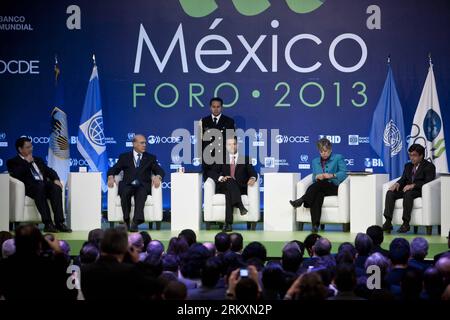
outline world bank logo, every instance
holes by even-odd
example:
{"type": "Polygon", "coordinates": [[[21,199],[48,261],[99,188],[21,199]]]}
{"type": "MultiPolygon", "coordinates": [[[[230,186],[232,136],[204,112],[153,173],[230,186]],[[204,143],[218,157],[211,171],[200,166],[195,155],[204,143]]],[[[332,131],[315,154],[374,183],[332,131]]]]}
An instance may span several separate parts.
{"type": "Polygon", "coordinates": [[[102,114],[91,119],[88,129],[88,134],[89,138],[92,142],[93,143],[98,146],[105,146],[105,137],[103,127],[103,119],[102,114]]]}
{"type": "MultiPolygon", "coordinates": [[[[196,18],[208,16],[213,12],[218,9],[217,0],[179,0],[181,6],[184,12],[188,15],[196,18]]],[[[244,16],[255,16],[267,10],[272,4],[267,0],[232,0],[232,3],[237,11],[244,16]]],[[[287,7],[292,11],[296,13],[302,14],[311,12],[319,8],[326,0],[285,0],[287,7]]]]}
{"type": "Polygon", "coordinates": [[[396,155],[401,151],[402,147],[402,139],[400,131],[392,119],[386,125],[384,132],[383,139],[385,146],[390,148],[390,156],[392,157],[396,155]]]}

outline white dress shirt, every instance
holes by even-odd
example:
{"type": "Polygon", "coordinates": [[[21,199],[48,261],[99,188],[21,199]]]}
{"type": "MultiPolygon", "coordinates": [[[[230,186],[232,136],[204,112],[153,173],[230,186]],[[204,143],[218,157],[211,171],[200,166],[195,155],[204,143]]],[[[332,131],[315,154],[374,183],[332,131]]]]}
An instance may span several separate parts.
{"type": "Polygon", "coordinates": [[[140,153],[136,152],[133,148],[133,153],[135,168],[138,160],[138,156],[139,154],[141,155],[140,158],[141,162],[142,160],[142,155],[143,157],[142,153],[140,153]]]}
{"type": "MultiPolygon", "coordinates": [[[[41,180],[43,181],[43,179],[44,181],[43,176],[35,162],[34,161],[31,163],[33,167],[39,175],[41,180]]],[[[20,153],[19,156],[23,159],[27,161],[20,153]]],[[[32,173],[34,177],[34,173],[32,171],[32,173]]]]}

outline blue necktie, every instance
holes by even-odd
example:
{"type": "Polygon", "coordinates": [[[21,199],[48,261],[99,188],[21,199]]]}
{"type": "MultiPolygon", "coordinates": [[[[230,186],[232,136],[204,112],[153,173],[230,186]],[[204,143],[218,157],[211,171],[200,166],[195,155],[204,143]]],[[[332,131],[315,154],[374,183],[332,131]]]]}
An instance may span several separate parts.
{"type": "Polygon", "coordinates": [[[141,160],[141,155],[142,154],[138,153],[138,157],[136,161],[136,168],[139,168],[141,160]]]}

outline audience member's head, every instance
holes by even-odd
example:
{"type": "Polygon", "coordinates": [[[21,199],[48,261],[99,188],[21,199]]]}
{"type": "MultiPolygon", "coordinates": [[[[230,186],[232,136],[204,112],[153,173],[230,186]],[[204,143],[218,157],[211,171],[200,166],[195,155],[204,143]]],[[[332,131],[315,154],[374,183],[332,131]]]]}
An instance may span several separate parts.
{"type": "Polygon", "coordinates": [[[446,285],[450,284],[450,253],[446,253],[437,261],[436,265],[435,265],[438,270],[442,276],[444,280],[445,285],[446,285]]]}
{"type": "Polygon", "coordinates": [[[376,252],[369,256],[365,262],[365,269],[367,270],[369,266],[377,266],[380,270],[382,279],[385,279],[384,278],[389,271],[390,267],[390,263],[388,259],[383,255],[380,253],[376,252]]]}
{"type": "Polygon", "coordinates": [[[282,267],[286,272],[290,272],[295,273],[297,272],[303,260],[303,257],[301,252],[300,249],[294,247],[290,247],[286,250],[284,250],[283,249],[281,263],[282,261],[282,267]]]}
{"type": "Polygon", "coordinates": [[[197,240],[196,234],[193,230],[189,229],[185,229],[180,232],[179,237],[181,237],[185,239],[189,246],[190,246],[198,241],[197,240]]]}
{"type": "Polygon", "coordinates": [[[384,233],[381,227],[377,225],[373,225],[369,227],[368,227],[366,231],[366,233],[372,240],[374,246],[379,246],[383,243],[384,239],[384,233]]]}
{"type": "Polygon", "coordinates": [[[390,243],[389,252],[389,257],[393,266],[402,266],[400,265],[406,266],[408,262],[410,255],[410,246],[407,240],[403,238],[396,238],[390,243]]]}
{"type": "Polygon", "coordinates": [[[262,282],[264,290],[270,290],[275,292],[280,293],[284,287],[284,274],[283,270],[281,266],[278,262],[272,262],[267,263],[267,264],[262,273],[262,282]]]}
{"type": "Polygon", "coordinates": [[[337,265],[345,263],[353,264],[355,260],[355,256],[353,255],[351,250],[341,250],[340,252],[339,250],[335,258],[336,262],[337,265]]]}
{"type": "Polygon", "coordinates": [[[210,257],[214,257],[216,254],[216,249],[214,243],[210,242],[204,242],[203,245],[204,246],[207,248],[210,254],[210,257]]]}
{"type": "Polygon", "coordinates": [[[15,234],[15,238],[16,254],[22,256],[33,256],[40,255],[42,248],[42,246],[45,240],[43,236],[37,227],[31,224],[25,224],[27,225],[22,225],[17,228],[15,234]]]}
{"type": "Polygon", "coordinates": [[[188,243],[184,237],[178,236],[180,237],[172,237],[170,240],[168,245],[167,254],[172,254],[176,256],[179,256],[187,251],[189,247],[188,243]]]}
{"type": "Polygon", "coordinates": [[[253,279],[249,278],[241,278],[237,284],[236,287],[235,292],[236,300],[243,301],[254,301],[258,300],[259,296],[259,289],[257,284],[253,279]]]}
{"type": "Polygon", "coordinates": [[[130,233],[128,236],[129,246],[131,246],[135,248],[139,253],[142,252],[143,252],[144,246],[144,242],[141,234],[139,233],[130,233]]]}
{"type": "Polygon", "coordinates": [[[82,264],[88,264],[92,263],[96,261],[100,254],[99,248],[98,247],[95,243],[87,242],[83,245],[83,246],[80,251],[80,256],[79,256],[81,265],[82,264]]]}
{"type": "Polygon", "coordinates": [[[148,244],[147,249],[147,254],[161,257],[163,255],[164,251],[164,245],[161,241],[157,240],[153,240],[148,244]]]}
{"type": "Polygon", "coordinates": [[[337,265],[334,279],[334,283],[339,293],[340,292],[351,292],[355,289],[356,285],[356,277],[355,268],[353,264],[343,263],[344,264],[337,265]]]}
{"type": "Polygon", "coordinates": [[[223,253],[229,250],[231,245],[231,240],[229,234],[225,232],[220,232],[215,235],[215,237],[214,241],[215,247],[218,253],[223,253]]]}
{"type": "Polygon", "coordinates": [[[13,238],[13,236],[10,232],[6,231],[0,231],[0,249],[5,241],[13,238]]]}
{"type": "Polygon", "coordinates": [[[415,269],[408,269],[405,274],[402,278],[401,283],[402,298],[406,300],[419,300],[423,287],[423,282],[422,275],[420,271],[415,269]]]}
{"type": "Polygon", "coordinates": [[[327,289],[323,283],[320,275],[316,272],[309,272],[311,273],[306,273],[300,276],[299,283],[298,294],[296,298],[303,301],[318,301],[326,299],[327,295],[327,289]]]}
{"type": "Polygon", "coordinates": [[[10,238],[12,239],[8,239],[3,242],[1,248],[2,254],[2,258],[5,259],[13,255],[16,251],[15,243],[14,239],[10,238]]]}
{"type": "Polygon", "coordinates": [[[179,268],[178,261],[178,257],[174,255],[170,254],[167,254],[162,257],[163,271],[171,272],[176,273],[178,272],[178,266],[179,268]]]}
{"type": "Polygon", "coordinates": [[[187,289],[185,284],[179,281],[170,281],[165,287],[163,292],[163,296],[164,300],[185,300],[187,297],[187,289]]]}
{"type": "Polygon", "coordinates": [[[244,261],[248,261],[251,259],[257,259],[263,263],[264,263],[267,257],[267,252],[265,247],[262,243],[255,241],[254,242],[250,242],[244,249],[242,253],[242,257],[244,261]]]}
{"type": "Polygon", "coordinates": [[[349,252],[352,256],[354,258],[355,258],[357,253],[356,249],[352,243],[348,242],[344,242],[340,244],[338,248],[338,253],[345,251],[349,252]]]}
{"type": "Polygon", "coordinates": [[[431,300],[440,300],[441,297],[445,289],[445,287],[442,276],[438,269],[435,267],[430,267],[425,270],[423,275],[423,279],[424,283],[423,282],[424,291],[427,295],[427,298],[431,300]]]}
{"type": "Polygon", "coordinates": [[[366,234],[362,233],[358,233],[355,238],[355,248],[359,256],[368,256],[370,253],[372,249],[373,243],[371,238],[366,234]]]}
{"type": "Polygon", "coordinates": [[[330,254],[332,246],[330,241],[328,239],[321,237],[316,241],[312,248],[313,254],[314,255],[320,257],[326,256],[330,254]]]}
{"type": "Polygon", "coordinates": [[[243,250],[243,239],[242,234],[235,232],[231,233],[230,232],[231,248],[230,246],[231,251],[239,253],[243,250]]]}
{"type": "Polygon", "coordinates": [[[103,230],[99,228],[89,231],[88,236],[88,242],[89,242],[93,243],[99,247],[100,243],[104,236],[104,230],[103,230]]]}
{"type": "Polygon", "coordinates": [[[305,239],[303,243],[304,245],[304,247],[307,251],[309,256],[311,257],[313,256],[313,252],[312,248],[318,239],[322,237],[319,234],[315,233],[310,233],[305,239]]]}
{"type": "Polygon", "coordinates": [[[102,239],[100,243],[100,248],[101,254],[107,255],[122,256],[127,252],[128,248],[128,237],[126,232],[116,228],[112,229],[108,229],[106,230],[102,239]]]}
{"type": "Polygon", "coordinates": [[[180,270],[183,277],[190,279],[200,279],[202,270],[203,269],[208,258],[210,258],[210,254],[207,248],[205,248],[202,244],[198,243],[193,243],[195,244],[191,245],[186,253],[182,255],[180,263],[180,270]]]}
{"type": "Polygon", "coordinates": [[[429,244],[428,246],[428,241],[422,237],[415,237],[411,242],[410,246],[410,250],[411,258],[412,258],[418,261],[423,261],[427,255],[428,254],[428,250],[429,244]]]}
{"type": "Polygon", "coordinates": [[[220,269],[221,267],[219,259],[212,257],[214,258],[209,258],[206,262],[201,274],[201,278],[202,286],[205,287],[210,288],[214,288],[217,284],[219,280],[221,275],[221,271],[220,269]]]}

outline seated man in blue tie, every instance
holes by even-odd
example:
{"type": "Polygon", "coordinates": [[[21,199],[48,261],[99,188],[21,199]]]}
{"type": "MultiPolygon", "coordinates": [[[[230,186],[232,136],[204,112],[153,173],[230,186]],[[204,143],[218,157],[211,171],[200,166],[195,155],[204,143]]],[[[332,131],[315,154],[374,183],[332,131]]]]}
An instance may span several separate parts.
{"type": "Polygon", "coordinates": [[[33,146],[30,139],[26,137],[20,137],[16,142],[17,156],[7,161],[7,167],[11,176],[23,182],[25,186],[25,195],[35,200],[36,207],[41,216],[44,227],[44,232],[71,232],[71,229],[66,226],[63,212],[62,197],[62,192],[63,186],[56,172],[45,164],[43,159],[33,156],[33,146]],[[53,223],[50,210],[47,200],[49,198],[54,215],[54,219],[55,223],[53,223]]]}
{"type": "Polygon", "coordinates": [[[134,136],[133,141],[133,151],[121,154],[116,164],[108,170],[108,187],[113,188],[115,181],[113,177],[123,171],[123,179],[119,183],[119,195],[120,195],[124,221],[131,232],[137,232],[139,224],[144,223],[144,208],[147,195],[151,195],[151,189],[153,184],[158,189],[165,174],[163,170],[159,165],[155,156],[146,152],[146,139],[143,135],[139,134],[134,136]],[[130,221],[131,199],[134,195],[135,210],[132,223],[130,228],[130,221]]]}
{"type": "Polygon", "coordinates": [[[248,185],[252,186],[257,180],[257,174],[248,156],[243,155],[238,153],[237,140],[236,136],[226,140],[226,163],[213,165],[207,173],[207,177],[213,179],[216,183],[216,193],[225,194],[225,202],[226,206],[225,223],[223,230],[225,232],[232,232],[233,215],[233,211],[235,207],[239,209],[241,215],[245,215],[249,211],[243,206],[241,195],[247,194],[247,187],[248,185]]]}
{"type": "Polygon", "coordinates": [[[403,199],[403,215],[402,217],[403,223],[398,230],[399,233],[407,233],[410,229],[409,222],[410,222],[414,199],[421,196],[422,186],[427,183],[435,179],[436,175],[436,168],[432,163],[424,159],[425,149],[421,144],[414,144],[409,147],[408,151],[410,160],[405,166],[402,176],[396,183],[394,183],[386,194],[384,216],[386,220],[383,226],[383,230],[389,232],[393,229],[392,222],[393,212],[395,208],[395,203],[397,199],[403,199]]]}

